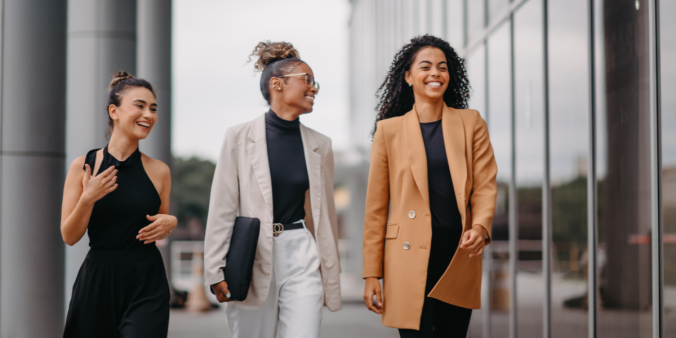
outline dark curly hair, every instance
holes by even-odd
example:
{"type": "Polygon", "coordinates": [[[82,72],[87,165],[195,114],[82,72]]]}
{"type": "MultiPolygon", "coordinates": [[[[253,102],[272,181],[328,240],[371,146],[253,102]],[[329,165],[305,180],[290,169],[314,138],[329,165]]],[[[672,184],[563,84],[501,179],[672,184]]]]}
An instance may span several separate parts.
{"type": "MultiPolygon", "coordinates": [[[[305,62],[300,59],[299,52],[295,49],[291,43],[285,42],[275,42],[265,41],[258,44],[249,57],[249,63],[252,56],[258,56],[258,60],[254,64],[254,69],[262,72],[260,83],[260,89],[263,96],[268,103],[271,104],[269,84],[271,78],[288,74],[298,65],[305,62]]],[[[285,84],[287,79],[285,78],[285,84]]]]}
{"type": "Polygon", "coordinates": [[[375,108],[378,112],[372,134],[372,138],[375,133],[377,126],[377,122],[389,118],[403,115],[411,110],[415,102],[412,88],[406,85],[405,78],[405,73],[410,70],[412,64],[419,51],[425,47],[432,47],[440,49],[445,55],[449,69],[450,81],[443,98],[447,106],[459,109],[467,109],[470,95],[470,85],[464,61],[445,40],[431,35],[422,35],[414,38],[399,51],[395,56],[385,80],[376,93],[381,99],[375,108]]]}

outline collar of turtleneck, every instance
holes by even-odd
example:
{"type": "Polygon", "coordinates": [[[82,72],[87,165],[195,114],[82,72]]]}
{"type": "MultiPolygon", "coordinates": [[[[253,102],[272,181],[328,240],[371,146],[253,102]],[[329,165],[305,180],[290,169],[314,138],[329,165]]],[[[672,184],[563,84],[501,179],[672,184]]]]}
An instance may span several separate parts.
{"type": "Polygon", "coordinates": [[[266,122],[267,126],[271,127],[271,128],[280,132],[297,132],[299,129],[300,121],[297,119],[292,121],[288,121],[280,118],[275,112],[270,109],[267,113],[265,119],[266,117],[266,122]]]}

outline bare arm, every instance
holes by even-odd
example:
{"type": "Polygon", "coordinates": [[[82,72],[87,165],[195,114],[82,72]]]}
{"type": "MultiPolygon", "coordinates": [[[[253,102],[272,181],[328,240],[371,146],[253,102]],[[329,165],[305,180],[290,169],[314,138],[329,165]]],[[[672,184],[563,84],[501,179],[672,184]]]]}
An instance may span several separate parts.
{"type": "Polygon", "coordinates": [[[147,219],[153,222],[140,230],[137,239],[147,244],[167,238],[173,231],[177,225],[177,217],[168,214],[169,210],[171,186],[171,173],[169,167],[161,161],[152,159],[144,155],[144,161],[148,168],[147,172],[160,196],[161,204],[157,215],[147,215],[147,219]]]}
{"type": "Polygon", "coordinates": [[[86,170],[82,170],[86,158],[83,156],[74,161],[71,165],[65,183],[62,207],[61,231],[64,242],[70,246],[74,245],[84,236],[93,210],[94,203],[117,188],[116,179],[116,171],[112,166],[97,176],[91,176],[92,169],[86,164],[86,170]]]}

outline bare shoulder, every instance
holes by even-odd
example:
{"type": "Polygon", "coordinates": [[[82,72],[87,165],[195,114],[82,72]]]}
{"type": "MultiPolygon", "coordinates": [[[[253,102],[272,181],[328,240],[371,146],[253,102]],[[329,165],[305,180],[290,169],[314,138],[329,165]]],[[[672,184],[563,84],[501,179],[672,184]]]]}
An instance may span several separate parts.
{"type": "MultiPolygon", "coordinates": [[[[77,175],[81,176],[83,175],[85,171],[83,169],[85,164],[86,156],[84,155],[75,159],[71,164],[69,170],[68,175],[77,175]]],[[[91,168],[92,172],[95,168],[91,168]]]]}
{"type": "Polygon", "coordinates": [[[156,177],[166,178],[170,177],[170,170],[168,165],[160,160],[154,159],[143,153],[142,154],[142,160],[144,167],[148,173],[156,177]]]}

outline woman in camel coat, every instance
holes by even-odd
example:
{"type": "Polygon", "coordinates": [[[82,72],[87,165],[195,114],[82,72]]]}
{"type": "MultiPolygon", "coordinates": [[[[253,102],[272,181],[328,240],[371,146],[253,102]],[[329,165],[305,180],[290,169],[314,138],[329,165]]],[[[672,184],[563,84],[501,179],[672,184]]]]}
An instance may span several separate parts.
{"type": "Polygon", "coordinates": [[[401,337],[466,337],[472,309],[480,309],[481,271],[481,253],[490,240],[490,231],[496,203],[496,166],[486,124],[477,111],[466,109],[469,96],[469,86],[463,61],[445,40],[426,35],[414,39],[399,52],[384,84],[371,153],[371,161],[367,194],[363,254],[363,276],[366,280],[364,299],[369,309],[381,315],[384,326],[399,328],[401,337]],[[381,277],[383,281],[384,298],[381,294],[381,277]]]}

